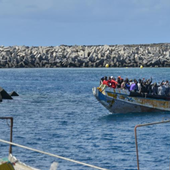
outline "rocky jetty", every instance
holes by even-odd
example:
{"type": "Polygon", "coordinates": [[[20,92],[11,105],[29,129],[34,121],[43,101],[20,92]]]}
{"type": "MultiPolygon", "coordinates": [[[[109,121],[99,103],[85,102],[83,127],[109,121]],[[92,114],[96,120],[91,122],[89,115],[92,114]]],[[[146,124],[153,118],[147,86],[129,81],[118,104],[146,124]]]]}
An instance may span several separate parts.
{"type": "Polygon", "coordinates": [[[40,46],[35,46],[31,47],[27,46],[10,46],[8,47],[0,46],[0,68],[33,68],[44,67],[48,68],[65,67],[104,67],[107,63],[111,67],[139,67],[141,64],[145,67],[170,67],[170,44],[165,43],[163,44],[152,44],[130,45],[108,45],[86,46],[69,46],[65,45],[44,47],[40,46]]]}

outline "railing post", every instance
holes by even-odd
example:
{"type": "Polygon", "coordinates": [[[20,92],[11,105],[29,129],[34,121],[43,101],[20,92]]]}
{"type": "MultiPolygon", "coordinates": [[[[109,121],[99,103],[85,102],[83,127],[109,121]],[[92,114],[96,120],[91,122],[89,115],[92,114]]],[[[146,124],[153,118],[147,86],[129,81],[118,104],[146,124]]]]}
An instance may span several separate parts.
{"type": "MultiPolygon", "coordinates": [[[[12,135],[13,135],[13,117],[0,117],[0,119],[7,119],[7,120],[10,119],[10,142],[12,142],[12,135]]],[[[10,144],[10,146],[9,146],[9,154],[12,154],[12,145],[10,144]]],[[[8,124],[8,123],[7,123],[8,124]]],[[[8,125],[9,126],[9,125],[8,125]]]]}
{"type": "MultiPolygon", "coordinates": [[[[13,118],[11,116],[10,120],[11,120],[10,133],[10,142],[12,142],[13,130],[13,118]]],[[[9,154],[12,154],[12,145],[10,144],[9,150],[9,154]]]]}

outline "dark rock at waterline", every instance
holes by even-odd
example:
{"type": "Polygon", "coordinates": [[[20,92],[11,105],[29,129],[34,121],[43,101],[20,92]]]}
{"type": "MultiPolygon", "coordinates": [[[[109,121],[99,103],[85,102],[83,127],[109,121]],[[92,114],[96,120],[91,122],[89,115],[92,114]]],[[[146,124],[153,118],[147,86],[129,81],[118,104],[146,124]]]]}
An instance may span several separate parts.
{"type": "Polygon", "coordinates": [[[20,96],[14,91],[13,91],[8,95],[13,96],[20,96]]]}
{"type": "Polygon", "coordinates": [[[2,97],[2,99],[12,99],[12,98],[4,89],[0,87],[0,93],[2,97]]]}
{"type": "Polygon", "coordinates": [[[2,102],[2,95],[0,93],[0,102],[2,102]]]}

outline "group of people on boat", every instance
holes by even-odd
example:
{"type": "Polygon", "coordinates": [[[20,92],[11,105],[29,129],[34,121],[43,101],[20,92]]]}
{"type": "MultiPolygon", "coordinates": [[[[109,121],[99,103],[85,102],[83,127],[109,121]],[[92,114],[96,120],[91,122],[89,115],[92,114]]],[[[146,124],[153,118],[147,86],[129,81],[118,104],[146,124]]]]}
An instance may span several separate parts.
{"type": "Polygon", "coordinates": [[[116,88],[126,89],[133,92],[144,93],[150,94],[153,95],[164,95],[169,96],[170,94],[170,85],[168,80],[164,81],[164,80],[160,83],[152,83],[152,76],[150,79],[146,79],[144,78],[137,81],[136,79],[132,80],[127,79],[129,78],[124,79],[120,76],[117,77],[117,80],[115,77],[111,76],[110,77],[104,76],[106,77],[102,77],[100,81],[100,85],[104,85],[115,89],[116,88]]]}

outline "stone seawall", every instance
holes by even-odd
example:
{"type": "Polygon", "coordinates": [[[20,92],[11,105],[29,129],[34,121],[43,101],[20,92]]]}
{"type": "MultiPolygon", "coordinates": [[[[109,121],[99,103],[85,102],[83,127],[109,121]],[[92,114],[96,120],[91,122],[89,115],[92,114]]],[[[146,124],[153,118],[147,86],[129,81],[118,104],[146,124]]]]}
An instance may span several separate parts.
{"type": "Polygon", "coordinates": [[[49,68],[62,67],[104,67],[107,63],[111,67],[139,67],[141,64],[145,67],[170,67],[170,44],[142,44],[140,45],[115,45],[107,46],[109,45],[87,46],[69,46],[65,45],[44,47],[38,46],[28,47],[30,46],[10,46],[8,47],[0,46],[0,68],[32,68],[45,67],[49,68]]]}

